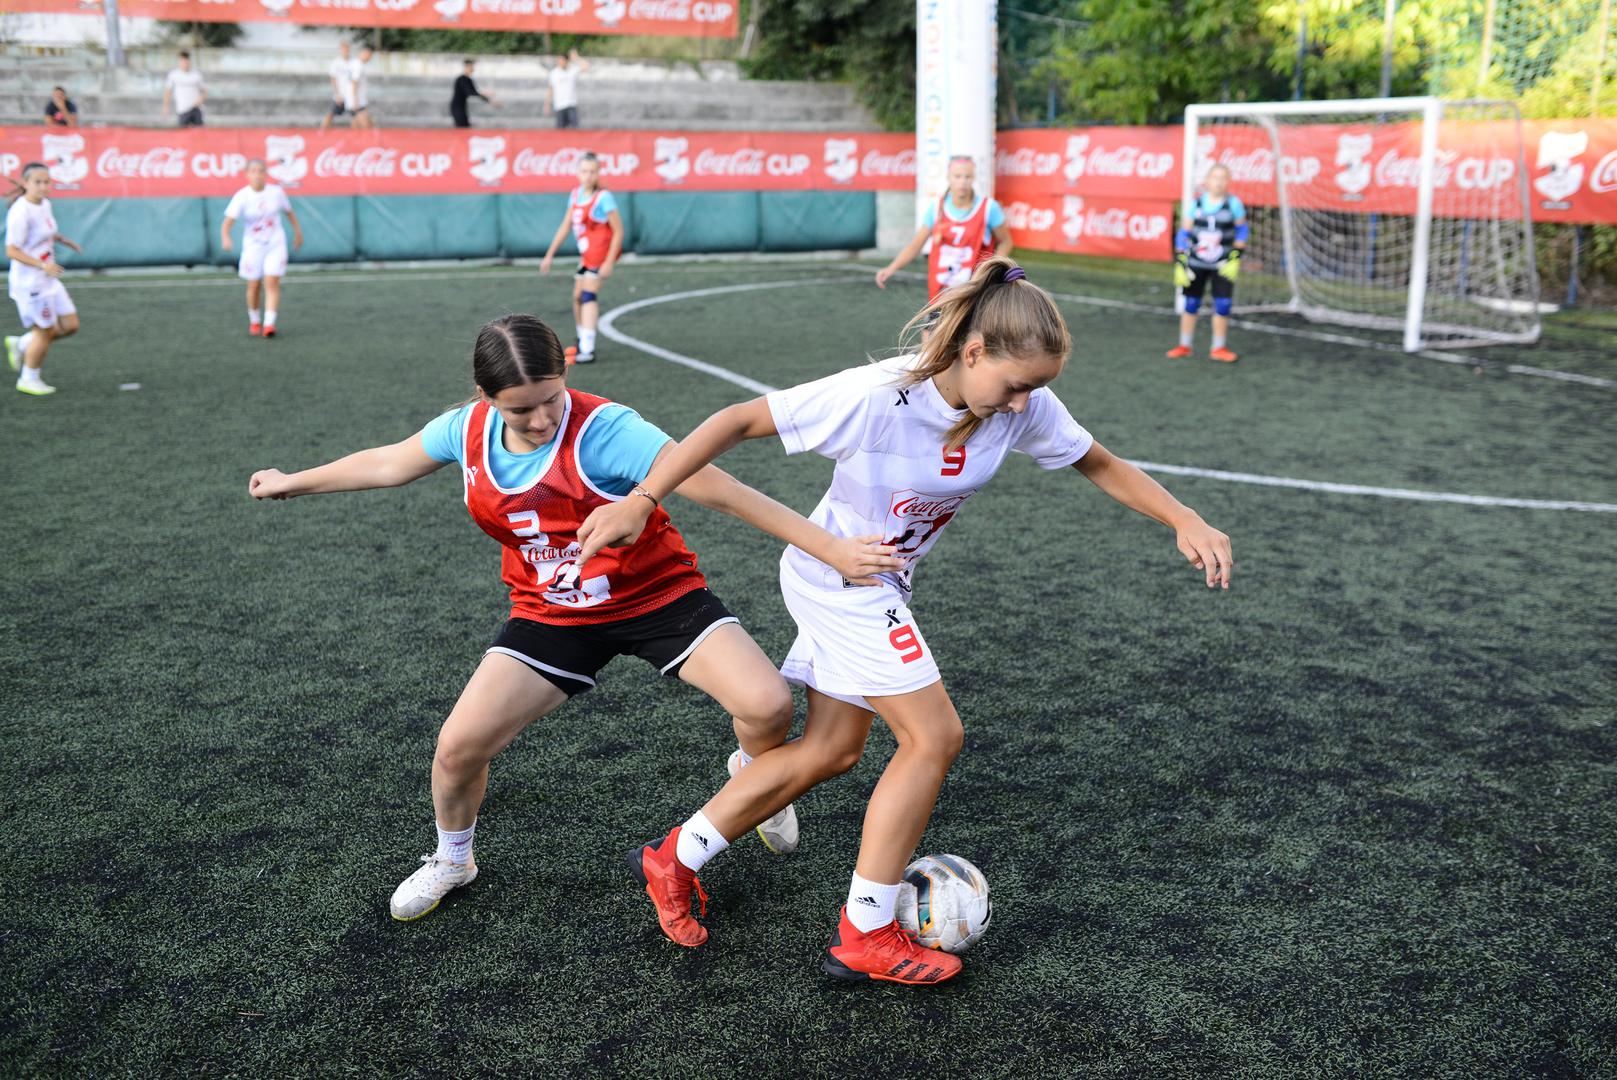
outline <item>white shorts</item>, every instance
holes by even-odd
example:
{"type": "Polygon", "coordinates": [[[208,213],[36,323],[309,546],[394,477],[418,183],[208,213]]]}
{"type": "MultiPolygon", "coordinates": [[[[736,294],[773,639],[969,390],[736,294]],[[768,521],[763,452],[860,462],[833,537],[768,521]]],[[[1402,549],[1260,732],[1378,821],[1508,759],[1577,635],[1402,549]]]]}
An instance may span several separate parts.
{"type": "Polygon", "coordinates": [[[780,669],[786,680],[806,686],[837,699],[875,712],[865,696],[891,696],[922,689],[941,679],[939,669],[900,591],[894,585],[842,586],[840,574],[827,566],[820,584],[810,583],[784,558],[779,571],[783,598],[800,631],[780,669]]]}
{"type": "Polygon", "coordinates": [[[35,327],[50,328],[55,326],[60,316],[76,314],[76,307],[60,280],[50,279],[23,297],[15,297],[21,321],[26,330],[35,327]]]}
{"type": "Polygon", "coordinates": [[[284,276],[288,261],[288,249],[284,242],[279,244],[244,244],[239,263],[239,277],[251,281],[261,280],[265,276],[280,277],[284,276]]]}

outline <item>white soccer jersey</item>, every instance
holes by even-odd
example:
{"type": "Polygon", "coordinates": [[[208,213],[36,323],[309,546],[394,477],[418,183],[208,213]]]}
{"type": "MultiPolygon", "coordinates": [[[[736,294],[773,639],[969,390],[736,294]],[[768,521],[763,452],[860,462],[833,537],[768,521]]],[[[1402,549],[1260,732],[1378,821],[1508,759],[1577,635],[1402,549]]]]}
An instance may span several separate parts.
{"type": "MultiPolygon", "coordinates": [[[[1094,440],[1047,387],[1034,390],[1023,413],[998,414],[983,422],[963,448],[945,451],[947,432],[965,412],[951,408],[930,379],[908,387],[900,385],[919,357],[907,355],[841,372],[766,396],[772,415],[788,454],[812,451],[837,461],[830,488],[809,517],[839,538],[879,534],[907,564],[904,570],[883,576],[907,596],[914,567],[971,495],[988,483],[1012,450],[1027,454],[1046,470],[1071,466],[1087,453],[1094,440]]],[[[797,549],[789,546],[781,562],[810,584],[840,590],[843,584],[835,571],[797,549]]]]}
{"type": "Polygon", "coordinates": [[[291,209],[284,189],[277,184],[267,183],[261,191],[255,191],[249,186],[244,186],[233,195],[225,211],[225,216],[244,222],[244,245],[285,245],[285,235],[281,225],[280,216],[291,209]]]}
{"type": "MultiPolygon", "coordinates": [[[[49,198],[36,205],[25,198],[18,198],[8,210],[6,218],[5,243],[9,246],[14,246],[41,260],[50,261],[54,259],[54,243],[57,227],[49,198]]],[[[44,271],[33,266],[13,260],[10,265],[8,279],[9,295],[15,299],[24,299],[51,279],[44,271]]]]}

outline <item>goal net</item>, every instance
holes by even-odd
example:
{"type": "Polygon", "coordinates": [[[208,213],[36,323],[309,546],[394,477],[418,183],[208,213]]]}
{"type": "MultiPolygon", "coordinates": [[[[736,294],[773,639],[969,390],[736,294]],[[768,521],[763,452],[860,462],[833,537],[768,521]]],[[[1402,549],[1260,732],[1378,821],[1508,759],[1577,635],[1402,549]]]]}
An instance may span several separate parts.
{"type": "Polygon", "coordinates": [[[1538,285],[1528,201],[1528,178],[1519,113],[1511,102],[1390,98],[1334,101],[1193,105],[1186,109],[1183,200],[1187,206],[1212,166],[1229,169],[1229,191],[1246,205],[1251,235],[1237,288],[1237,309],[1291,311],[1311,320],[1401,332],[1405,350],[1534,341],[1539,335],[1538,285]]]}

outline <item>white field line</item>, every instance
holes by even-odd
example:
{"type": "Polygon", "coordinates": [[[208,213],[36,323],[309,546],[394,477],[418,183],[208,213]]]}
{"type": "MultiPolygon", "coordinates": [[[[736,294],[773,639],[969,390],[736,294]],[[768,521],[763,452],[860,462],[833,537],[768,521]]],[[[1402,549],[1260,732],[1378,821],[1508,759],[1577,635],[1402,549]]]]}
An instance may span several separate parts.
{"type": "MultiPolygon", "coordinates": [[[[1502,508],[1617,513],[1617,504],[1561,500],[1539,500],[1351,484],[1138,461],[1133,464],[1147,472],[1200,478],[1251,485],[1287,488],[1335,494],[1502,508]]],[[[601,335],[665,361],[696,370],[760,395],[770,393],[774,387],[717,365],[658,346],[617,330],[615,323],[620,316],[652,306],[691,299],[798,285],[844,282],[851,279],[843,277],[822,278],[729,285],[673,293],[642,299],[613,309],[602,316],[598,328],[601,335]]]]}

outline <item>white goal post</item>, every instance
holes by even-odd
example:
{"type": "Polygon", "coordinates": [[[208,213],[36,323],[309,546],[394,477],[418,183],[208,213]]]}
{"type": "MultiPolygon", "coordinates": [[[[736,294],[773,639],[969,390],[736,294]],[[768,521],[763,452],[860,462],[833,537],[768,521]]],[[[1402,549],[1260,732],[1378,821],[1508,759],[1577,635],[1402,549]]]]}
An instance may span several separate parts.
{"type": "Polygon", "coordinates": [[[1251,236],[1239,279],[1238,306],[1245,310],[1284,310],[1318,321],[1402,332],[1404,350],[1535,341],[1539,335],[1539,287],[1534,254],[1527,172],[1519,112],[1513,102],[1402,98],[1192,105],[1185,110],[1182,205],[1188,206],[1210,167],[1223,164],[1230,172],[1230,191],[1247,206],[1251,236]]]}

